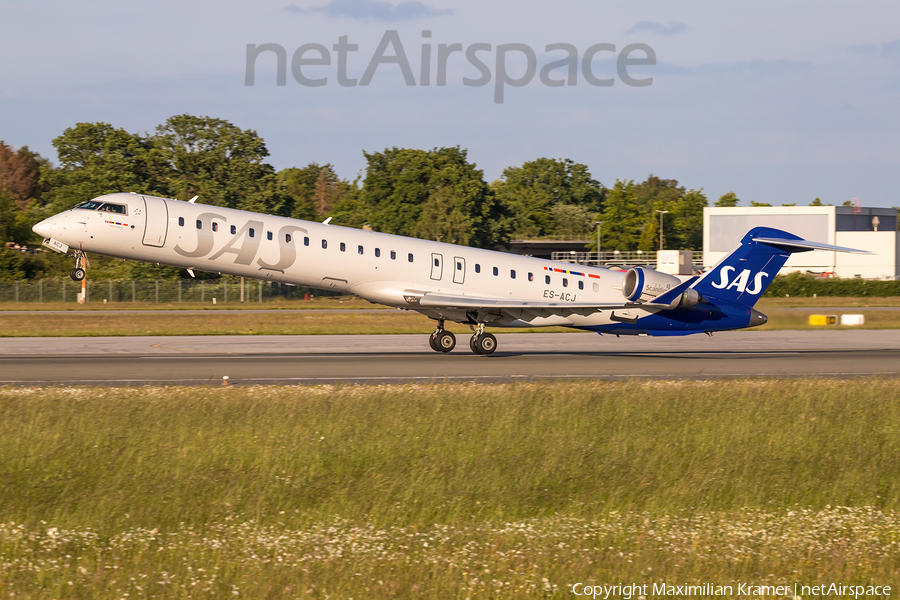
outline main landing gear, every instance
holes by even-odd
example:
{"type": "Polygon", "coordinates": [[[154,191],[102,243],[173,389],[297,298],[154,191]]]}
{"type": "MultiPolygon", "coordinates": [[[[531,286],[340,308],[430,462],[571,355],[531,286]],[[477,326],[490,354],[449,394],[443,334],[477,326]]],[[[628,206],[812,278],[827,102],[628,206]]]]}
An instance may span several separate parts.
{"type": "Polygon", "coordinates": [[[446,353],[452,351],[455,347],[456,343],[456,339],[453,333],[444,330],[444,320],[442,319],[438,321],[438,329],[429,336],[429,344],[434,351],[446,353]]]}
{"type": "Polygon", "coordinates": [[[70,272],[70,277],[75,281],[81,281],[85,279],[86,275],[86,268],[87,264],[86,258],[83,252],[77,252],[75,257],[76,259],[76,266],[70,272]]]}
{"type": "MultiPolygon", "coordinates": [[[[494,335],[484,331],[484,323],[479,323],[475,334],[469,339],[469,346],[473,353],[481,355],[488,355],[493,353],[497,347],[497,341],[494,335]]],[[[444,319],[439,320],[437,329],[429,337],[429,344],[432,349],[437,352],[450,352],[455,348],[456,340],[454,334],[444,329],[444,319]]]]}
{"type": "Polygon", "coordinates": [[[470,338],[469,345],[474,354],[487,355],[491,354],[497,349],[497,341],[494,335],[491,334],[484,331],[484,323],[479,323],[476,333],[470,338]]]}

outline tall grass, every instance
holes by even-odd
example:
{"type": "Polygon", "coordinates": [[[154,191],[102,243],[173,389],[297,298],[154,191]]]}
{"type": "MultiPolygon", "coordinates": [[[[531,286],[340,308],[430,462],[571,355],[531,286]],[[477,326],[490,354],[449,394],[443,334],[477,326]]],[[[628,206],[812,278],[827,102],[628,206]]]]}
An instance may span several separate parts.
{"type": "Polygon", "coordinates": [[[822,381],[592,382],[433,386],[75,389],[0,389],[0,591],[31,597],[103,597],[219,597],[236,592],[248,597],[364,597],[570,596],[570,584],[702,580],[807,583],[828,579],[900,585],[900,382],[893,380],[822,381]]]}

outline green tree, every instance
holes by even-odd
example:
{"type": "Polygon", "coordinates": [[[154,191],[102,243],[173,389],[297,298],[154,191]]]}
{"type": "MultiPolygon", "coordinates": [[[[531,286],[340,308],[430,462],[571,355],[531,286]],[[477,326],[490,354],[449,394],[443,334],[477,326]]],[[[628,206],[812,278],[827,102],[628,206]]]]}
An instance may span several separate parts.
{"type": "Polygon", "coordinates": [[[638,241],[637,249],[642,251],[649,252],[656,251],[659,246],[659,227],[656,221],[651,220],[646,223],[638,241]]]}
{"type": "Polygon", "coordinates": [[[551,209],[551,213],[554,223],[554,230],[556,235],[564,237],[568,239],[576,240],[589,238],[594,229],[594,225],[595,221],[593,212],[582,206],[561,203],[554,205],[551,209]]]}
{"type": "Polygon", "coordinates": [[[817,197],[808,205],[811,206],[825,206],[821,200],[821,199],[817,197]]]}
{"type": "Polygon", "coordinates": [[[349,183],[339,179],[331,164],[320,166],[314,162],[302,168],[292,167],[278,172],[277,177],[279,183],[290,198],[289,213],[294,218],[312,220],[320,219],[329,214],[333,208],[349,190],[349,183]]]}
{"type": "Polygon", "coordinates": [[[703,245],[703,209],[708,206],[708,201],[702,189],[698,190],[691,190],[682,195],[674,204],[668,216],[673,220],[673,238],[668,246],[675,249],[687,249],[700,250],[703,245]]]}
{"type": "Polygon", "coordinates": [[[754,201],[750,201],[750,206],[753,207],[771,207],[772,205],[773,204],[767,203],[754,201]]]}
{"type": "Polygon", "coordinates": [[[637,203],[635,195],[635,186],[633,181],[617,181],[615,185],[608,193],[605,202],[605,208],[602,214],[603,228],[603,244],[605,248],[626,251],[636,249],[641,230],[640,216],[637,209],[637,203]]]}
{"type": "Polygon", "coordinates": [[[432,193],[423,204],[420,217],[414,233],[418,237],[437,241],[464,245],[468,243],[472,233],[473,220],[471,215],[463,212],[460,203],[456,202],[450,189],[446,188],[441,188],[432,193]]]}
{"type": "Polygon", "coordinates": [[[638,209],[642,216],[642,221],[650,222],[650,220],[657,217],[655,210],[660,209],[678,200],[686,191],[684,187],[679,185],[678,181],[673,179],[661,179],[651,173],[645,181],[635,185],[635,198],[638,209]]]}
{"type": "Polygon", "coordinates": [[[4,245],[0,245],[0,280],[17,280],[25,278],[25,272],[23,268],[23,253],[6,248],[4,245]]]}
{"type": "Polygon", "coordinates": [[[290,199],[287,193],[278,183],[274,168],[263,161],[269,154],[262,138],[254,131],[241,129],[225,120],[184,114],[169,118],[164,124],[158,126],[150,141],[169,167],[168,187],[171,195],[183,200],[199,195],[202,203],[271,214],[290,215],[290,199]]]}
{"type": "Polygon", "coordinates": [[[500,227],[504,220],[492,193],[483,179],[482,172],[467,160],[467,151],[456,147],[434,149],[430,151],[392,148],[382,152],[364,153],[368,165],[362,186],[356,197],[338,207],[343,212],[349,205],[365,214],[373,230],[402,235],[423,235],[433,240],[439,235],[444,241],[484,247],[503,240],[504,233],[500,227]],[[450,219],[450,223],[440,223],[440,219],[450,219]]]}
{"type": "Polygon", "coordinates": [[[738,205],[739,199],[733,191],[727,193],[722,195],[715,203],[715,207],[734,207],[738,205]]]}
{"type": "Polygon", "coordinates": [[[566,205],[580,208],[587,214],[593,215],[601,211],[605,190],[600,182],[593,179],[586,165],[576,163],[569,159],[556,159],[540,158],[526,163],[519,167],[508,167],[503,172],[503,180],[494,187],[498,200],[513,217],[512,224],[516,237],[535,237],[558,234],[567,235],[565,231],[557,231],[561,222],[554,217],[553,208],[558,205],[566,205]]]}
{"type": "Polygon", "coordinates": [[[78,203],[106,193],[134,191],[140,193],[166,195],[168,166],[154,150],[151,142],[105,123],[79,123],[52,141],[59,159],[59,168],[46,166],[42,169],[41,182],[48,189],[44,196],[49,201],[48,212],[58,212],[69,208],[78,203]]]}

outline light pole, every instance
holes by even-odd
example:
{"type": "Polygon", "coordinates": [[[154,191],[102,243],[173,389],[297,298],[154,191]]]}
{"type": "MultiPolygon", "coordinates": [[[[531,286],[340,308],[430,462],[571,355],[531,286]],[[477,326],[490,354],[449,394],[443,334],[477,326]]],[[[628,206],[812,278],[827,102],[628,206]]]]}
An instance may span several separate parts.
{"type": "Polygon", "coordinates": [[[597,260],[598,266],[600,262],[601,242],[601,229],[603,222],[601,221],[596,221],[595,224],[597,227],[597,260]]]}
{"type": "Polygon", "coordinates": [[[662,210],[657,210],[656,212],[660,213],[659,239],[659,250],[662,251],[663,249],[663,215],[668,213],[670,211],[662,210]]]}

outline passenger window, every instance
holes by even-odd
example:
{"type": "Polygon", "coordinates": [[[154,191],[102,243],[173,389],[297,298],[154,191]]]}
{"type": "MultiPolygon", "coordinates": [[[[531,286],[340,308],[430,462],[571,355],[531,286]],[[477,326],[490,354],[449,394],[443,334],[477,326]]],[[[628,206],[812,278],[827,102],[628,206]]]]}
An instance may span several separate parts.
{"type": "Polygon", "coordinates": [[[497,267],[493,267],[492,271],[494,276],[498,276],[499,272],[498,268],[497,267]]]}
{"type": "Polygon", "coordinates": [[[549,275],[546,275],[545,278],[545,284],[549,285],[551,281],[551,279],[549,275]]]}
{"type": "Polygon", "coordinates": [[[511,278],[514,279],[516,278],[516,272],[515,270],[511,270],[510,273],[511,278]]]}
{"type": "Polygon", "coordinates": [[[579,280],[578,285],[579,290],[583,290],[584,288],[584,282],[579,280]]]}
{"type": "Polygon", "coordinates": [[[218,223],[213,222],[212,225],[212,230],[213,232],[217,232],[218,230],[218,223]]]}
{"type": "Polygon", "coordinates": [[[179,217],[178,220],[178,224],[183,227],[185,222],[184,218],[183,217],[179,217]]]}
{"type": "Polygon", "coordinates": [[[533,282],[534,278],[533,273],[528,272],[528,280],[529,282],[533,282]]]}
{"type": "Polygon", "coordinates": [[[475,263],[475,273],[480,273],[481,271],[480,264],[475,263]]]}
{"type": "Polygon", "coordinates": [[[341,252],[345,252],[346,250],[346,244],[343,242],[341,242],[339,246],[339,248],[341,252]]]}
{"type": "Polygon", "coordinates": [[[414,257],[412,253],[409,253],[408,256],[408,262],[412,263],[413,261],[414,263],[414,257]]]}
{"type": "Polygon", "coordinates": [[[358,248],[358,253],[359,255],[363,255],[364,253],[364,247],[361,245],[359,245],[358,248]]]}
{"type": "Polygon", "coordinates": [[[202,229],[202,221],[198,219],[197,221],[196,219],[196,228],[199,229],[197,230],[202,229]]]}
{"type": "Polygon", "coordinates": [[[253,238],[255,236],[255,232],[254,228],[249,228],[249,237],[253,238]]]}
{"type": "Polygon", "coordinates": [[[599,284],[596,282],[594,282],[592,286],[594,292],[598,292],[599,290],[599,284]]]}
{"type": "Polygon", "coordinates": [[[286,243],[290,243],[292,238],[290,234],[285,234],[285,241],[286,243]]]}
{"type": "Polygon", "coordinates": [[[232,235],[236,234],[236,230],[237,231],[235,224],[230,227],[230,232],[232,235]]]}
{"type": "Polygon", "coordinates": [[[380,257],[380,255],[381,253],[379,248],[375,248],[374,254],[375,252],[375,257],[380,257]]]}
{"type": "Polygon", "coordinates": [[[267,238],[268,240],[272,240],[273,238],[273,234],[271,231],[267,231],[267,238]]]}
{"type": "Polygon", "coordinates": [[[322,242],[322,247],[323,249],[327,249],[327,240],[323,239],[322,242]]]}
{"type": "Polygon", "coordinates": [[[310,238],[305,236],[304,239],[304,246],[309,246],[310,240],[308,239],[310,238]]]}
{"type": "Polygon", "coordinates": [[[391,260],[395,260],[396,258],[396,251],[391,250],[390,255],[391,260]]]}
{"type": "Polygon", "coordinates": [[[562,283],[563,287],[567,287],[568,286],[568,282],[567,278],[563,278],[562,283]]]}

